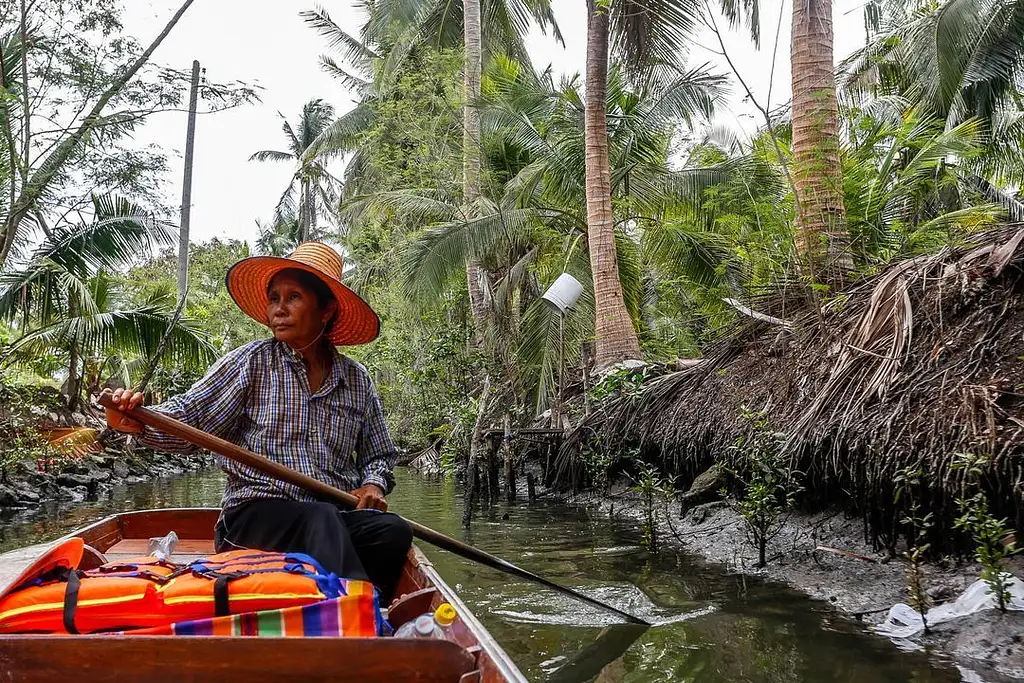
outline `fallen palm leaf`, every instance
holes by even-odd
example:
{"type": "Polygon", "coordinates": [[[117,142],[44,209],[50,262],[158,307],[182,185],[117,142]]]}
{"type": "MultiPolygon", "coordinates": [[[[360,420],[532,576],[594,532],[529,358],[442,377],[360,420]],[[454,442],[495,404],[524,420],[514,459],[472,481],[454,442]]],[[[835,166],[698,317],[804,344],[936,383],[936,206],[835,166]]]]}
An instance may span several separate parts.
{"type": "Polygon", "coordinates": [[[784,283],[774,297],[752,296],[749,308],[793,324],[784,337],[768,322],[745,320],[708,350],[699,366],[647,381],[640,396],[601,404],[567,437],[555,467],[563,486],[587,480],[586,453],[601,449],[614,454],[613,469],[631,448],[684,486],[715,463],[742,473],[750,465],[734,456],[732,446],[747,433],[741,409],[766,410],[773,429],[786,434],[785,451],[804,477],[806,507],[820,509],[836,505],[862,516],[871,541],[881,547],[895,548],[897,535],[904,535],[905,500],[894,502],[894,481],[901,470],[921,470],[929,509],[937,516],[931,537],[935,551],[952,550],[960,537],[952,527],[963,488],[963,473],[950,467],[957,453],[981,450],[991,455],[984,477],[997,516],[1024,520],[1024,397],[1012,378],[1024,377],[1024,358],[1019,351],[1024,322],[1024,226],[1016,224],[973,234],[970,243],[891,265],[841,294],[843,306],[825,306],[822,324],[817,313],[788,296],[793,283],[784,283]]]}
{"type": "Polygon", "coordinates": [[[59,428],[48,430],[43,433],[44,439],[53,447],[61,450],[70,456],[79,459],[89,454],[98,454],[104,449],[98,442],[99,433],[96,429],[83,427],[73,427],[71,428],[59,428]]]}

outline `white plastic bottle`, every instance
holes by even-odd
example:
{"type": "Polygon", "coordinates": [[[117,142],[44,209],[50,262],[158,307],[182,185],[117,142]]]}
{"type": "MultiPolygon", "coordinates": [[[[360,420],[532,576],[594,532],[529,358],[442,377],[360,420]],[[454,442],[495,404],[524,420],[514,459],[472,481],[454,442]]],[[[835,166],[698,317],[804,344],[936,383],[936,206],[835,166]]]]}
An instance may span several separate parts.
{"type": "Polygon", "coordinates": [[[433,612],[427,612],[408,622],[402,626],[395,632],[394,637],[401,638],[446,639],[449,627],[456,617],[456,613],[453,607],[447,603],[443,603],[433,612]]]}

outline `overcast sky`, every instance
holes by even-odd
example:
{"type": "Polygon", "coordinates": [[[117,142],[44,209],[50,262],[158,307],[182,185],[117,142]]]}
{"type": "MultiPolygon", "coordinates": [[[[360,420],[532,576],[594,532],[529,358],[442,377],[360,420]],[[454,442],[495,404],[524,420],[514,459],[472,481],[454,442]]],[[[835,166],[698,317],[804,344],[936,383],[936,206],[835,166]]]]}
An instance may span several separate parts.
{"type": "MultiPolygon", "coordinates": [[[[278,111],[295,121],[304,103],[317,97],[327,100],[341,112],[353,107],[353,99],[345,89],[319,70],[318,57],[324,51],[322,41],[298,16],[299,11],[313,7],[313,1],[197,0],[154,56],[154,62],[186,70],[198,58],[212,82],[240,80],[263,86],[260,104],[198,117],[192,203],[192,240],[201,242],[214,237],[254,240],[258,233],[255,220],[268,220],[293,170],[285,165],[249,162],[248,157],[258,149],[283,148],[284,142],[278,111]]],[[[776,29],[782,12],[781,31],[776,56],[770,106],[782,105],[790,99],[789,48],[790,0],[775,10],[773,0],[762,0],[762,48],[757,52],[741,33],[727,35],[727,52],[761,103],[766,103],[776,29]]],[[[583,0],[552,0],[566,47],[537,32],[529,38],[530,52],[538,69],[551,64],[559,73],[583,72],[585,59],[586,24],[583,0]]],[[[186,126],[186,114],[168,113],[155,116],[138,135],[139,144],[157,143],[171,154],[172,177],[168,178],[167,193],[174,205],[180,201],[182,158],[186,126]]],[[[147,45],[178,7],[178,0],[129,0],[125,13],[126,30],[147,45]]],[[[863,43],[862,0],[835,0],[836,56],[840,59],[863,43]]],[[[728,106],[722,108],[717,122],[750,131],[761,122],[737,83],[728,106]]],[[[706,48],[719,49],[713,33],[698,34],[689,61],[692,66],[708,62],[720,73],[730,73],[726,61],[706,48]]],[[[363,19],[348,1],[319,0],[335,21],[355,35],[363,19]]]]}

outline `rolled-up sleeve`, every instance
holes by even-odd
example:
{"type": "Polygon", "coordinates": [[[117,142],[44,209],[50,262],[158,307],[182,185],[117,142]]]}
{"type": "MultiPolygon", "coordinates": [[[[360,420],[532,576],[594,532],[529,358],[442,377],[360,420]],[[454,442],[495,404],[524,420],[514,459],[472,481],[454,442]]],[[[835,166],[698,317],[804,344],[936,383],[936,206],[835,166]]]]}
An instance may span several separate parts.
{"type": "MultiPolygon", "coordinates": [[[[227,354],[212,365],[204,377],[187,391],[151,409],[185,423],[193,427],[225,439],[231,436],[244,412],[247,385],[249,380],[249,348],[244,346],[227,354]]],[[[195,452],[199,448],[185,440],[145,427],[140,436],[140,442],[156,450],[185,453],[195,452]]]]}
{"type": "Polygon", "coordinates": [[[397,458],[397,453],[387,428],[381,403],[372,381],[365,377],[367,395],[364,419],[356,446],[356,463],[361,475],[361,485],[374,484],[382,488],[388,494],[394,487],[395,482],[393,473],[397,458]]]}

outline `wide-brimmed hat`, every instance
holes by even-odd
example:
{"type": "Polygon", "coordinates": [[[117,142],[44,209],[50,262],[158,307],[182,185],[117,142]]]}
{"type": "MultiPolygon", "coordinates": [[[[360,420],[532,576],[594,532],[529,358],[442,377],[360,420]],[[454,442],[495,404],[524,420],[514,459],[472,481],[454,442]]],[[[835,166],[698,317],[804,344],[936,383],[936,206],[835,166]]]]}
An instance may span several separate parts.
{"type": "Polygon", "coordinates": [[[268,287],[274,275],[285,269],[298,269],[311,273],[323,281],[337,299],[338,311],[333,325],[324,335],[335,346],[352,346],[370,342],[378,336],[380,327],[379,318],[369,305],[354,292],[342,283],[343,259],[333,248],[320,242],[311,241],[302,243],[287,257],[260,256],[243,259],[230,268],[226,277],[226,286],[233,299],[242,311],[261,324],[267,325],[268,287]]]}

